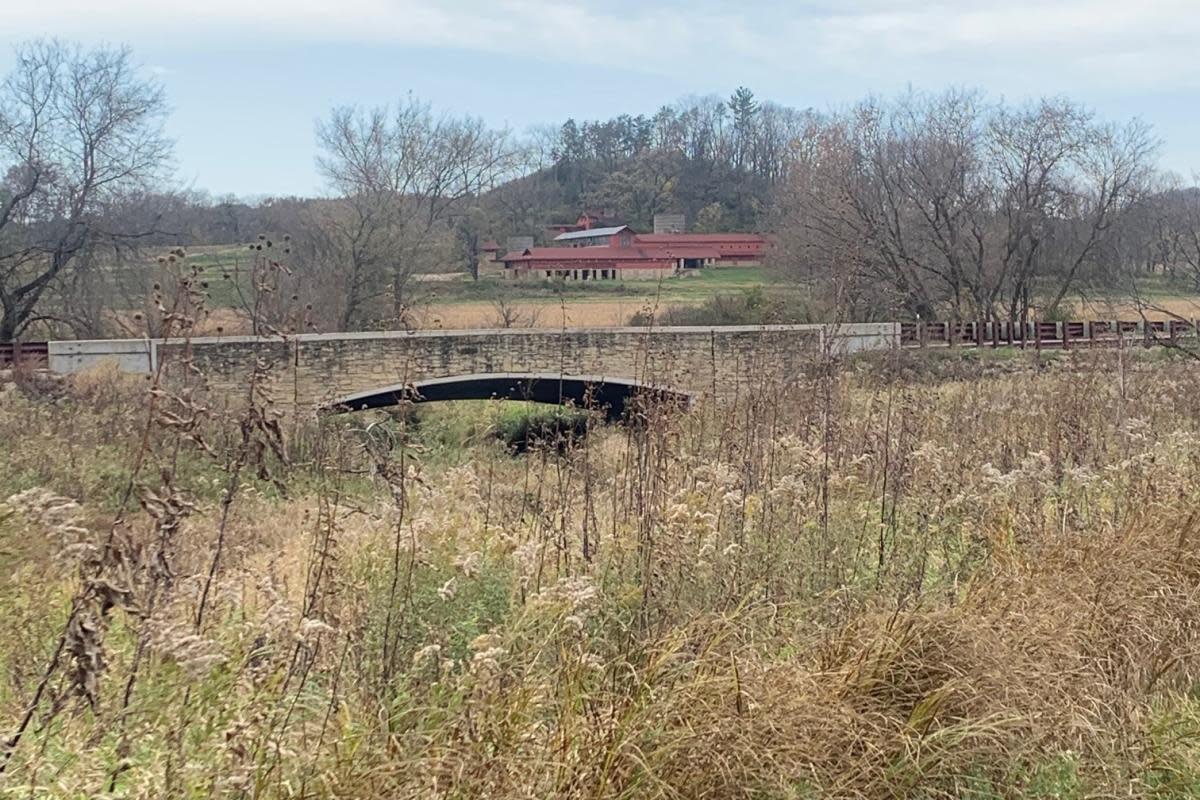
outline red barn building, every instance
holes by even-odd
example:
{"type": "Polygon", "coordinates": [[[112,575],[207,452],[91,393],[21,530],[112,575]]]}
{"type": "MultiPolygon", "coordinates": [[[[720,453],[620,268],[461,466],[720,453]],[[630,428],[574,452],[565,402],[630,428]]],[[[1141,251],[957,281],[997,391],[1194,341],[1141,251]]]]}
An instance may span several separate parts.
{"type": "Polygon", "coordinates": [[[747,233],[707,233],[701,234],[669,233],[667,234],[644,234],[636,236],[637,245],[650,250],[663,250],[678,249],[709,253],[712,260],[707,264],[748,266],[761,264],[767,250],[767,240],[759,234],[747,233]]]}
{"type": "Polygon", "coordinates": [[[625,225],[597,228],[587,228],[564,232],[555,237],[556,247],[534,247],[508,253],[503,259],[506,274],[512,277],[557,278],[585,280],[612,280],[658,278],[680,274],[684,271],[709,266],[757,265],[761,263],[768,245],[765,238],[757,234],[734,233],[702,234],[667,233],[655,234],[638,234],[625,225]]]}
{"type": "Polygon", "coordinates": [[[554,241],[561,243],[561,246],[574,248],[603,246],[608,247],[627,248],[632,246],[637,235],[632,229],[624,225],[585,229],[562,233],[555,237],[554,241]]]}
{"type": "Polygon", "coordinates": [[[541,247],[529,248],[520,253],[510,253],[503,257],[506,269],[515,278],[529,277],[546,279],[555,278],[578,280],[607,280],[654,279],[676,275],[678,268],[677,261],[664,254],[654,254],[635,247],[596,246],[592,247],[541,247]]]}

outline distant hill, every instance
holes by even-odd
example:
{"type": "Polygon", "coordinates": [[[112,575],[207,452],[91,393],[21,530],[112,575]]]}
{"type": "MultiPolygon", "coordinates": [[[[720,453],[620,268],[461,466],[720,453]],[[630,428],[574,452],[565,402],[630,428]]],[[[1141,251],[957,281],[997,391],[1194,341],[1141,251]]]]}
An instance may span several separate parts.
{"type": "Polygon", "coordinates": [[[751,231],[762,227],[774,187],[788,172],[794,144],[817,119],[814,113],[757,101],[749,90],[741,89],[726,101],[708,97],[661,109],[651,117],[623,115],[606,121],[566,122],[557,130],[543,134],[541,166],[495,189],[479,199],[492,236],[542,234],[548,223],[573,221],[582,209],[595,209],[638,230],[650,231],[655,213],[682,212],[691,231],[751,231]]]}

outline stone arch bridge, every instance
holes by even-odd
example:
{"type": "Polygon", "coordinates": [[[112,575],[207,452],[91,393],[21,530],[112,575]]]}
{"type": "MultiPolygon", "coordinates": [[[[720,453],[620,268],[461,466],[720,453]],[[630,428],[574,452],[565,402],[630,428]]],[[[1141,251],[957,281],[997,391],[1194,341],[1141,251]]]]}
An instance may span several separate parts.
{"type": "Polygon", "coordinates": [[[188,353],[206,380],[211,395],[242,398],[256,368],[271,387],[272,397],[281,408],[303,414],[327,410],[351,410],[392,405],[404,398],[416,401],[508,396],[550,402],[593,400],[613,408],[638,391],[652,391],[675,397],[732,396],[768,381],[788,381],[825,348],[840,352],[890,348],[899,344],[899,325],[891,323],[831,326],[811,325],[764,326],[559,329],[523,329],[312,334],[283,337],[210,337],[182,340],[116,340],[50,343],[50,369],[61,372],[77,372],[105,359],[114,359],[126,370],[149,373],[161,361],[169,365],[188,353]]]}

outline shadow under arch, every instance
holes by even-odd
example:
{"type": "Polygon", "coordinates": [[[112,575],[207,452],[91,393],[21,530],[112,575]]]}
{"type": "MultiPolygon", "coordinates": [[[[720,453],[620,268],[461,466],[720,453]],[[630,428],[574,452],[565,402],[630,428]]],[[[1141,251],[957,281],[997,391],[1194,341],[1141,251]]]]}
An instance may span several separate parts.
{"type": "Polygon", "coordinates": [[[343,413],[394,406],[399,404],[478,399],[511,399],[553,404],[572,404],[579,407],[601,410],[611,420],[618,419],[623,415],[630,400],[636,398],[688,407],[694,398],[691,393],[626,379],[597,376],[574,376],[544,373],[483,373],[431,379],[407,384],[395,384],[342,397],[321,407],[325,413],[343,413]]]}

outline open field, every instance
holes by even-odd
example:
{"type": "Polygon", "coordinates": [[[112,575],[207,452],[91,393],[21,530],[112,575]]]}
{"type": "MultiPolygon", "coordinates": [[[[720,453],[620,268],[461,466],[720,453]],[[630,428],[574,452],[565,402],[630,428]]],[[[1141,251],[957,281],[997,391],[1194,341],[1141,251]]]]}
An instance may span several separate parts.
{"type": "Polygon", "coordinates": [[[269,397],[214,415],[169,388],[148,408],[145,383],[98,370],[61,385],[27,378],[0,387],[0,724],[21,736],[3,758],[5,796],[769,798],[1195,796],[1200,790],[1200,520],[1200,379],[1191,360],[1156,351],[1041,354],[900,353],[838,366],[817,363],[791,387],[763,385],[734,405],[650,416],[635,426],[599,426],[572,443],[515,454],[499,441],[528,410],[487,402],[333,418],[303,429],[285,424],[287,456],[277,451],[269,397]]]}
{"type": "Polygon", "coordinates": [[[1200,294],[1194,282],[1182,277],[1172,277],[1161,274],[1140,275],[1135,281],[1123,280],[1120,286],[1082,289],[1071,298],[1070,313],[1077,319],[1139,319],[1142,315],[1151,320],[1164,320],[1173,318],[1200,319],[1200,294]]]}
{"type": "MultiPolygon", "coordinates": [[[[674,306],[697,306],[718,295],[734,295],[757,291],[782,303],[803,304],[808,298],[803,288],[780,280],[769,267],[705,269],[681,278],[658,282],[584,283],[472,281],[464,279],[440,283],[424,294],[420,320],[429,327],[481,327],[497,314],[496,301],[502,299],[517,309],[522,319],[535,321],[534,326],[556,327],[563,324],[565,307],[566,324],[597,325],[626,324],[631,314],[665,310],[674,306]]],[[[1091,292],[1071,303],[1071,317],[1085,319],[1138,319],[1143,313],[1148,319],[1161,320],[1176,316],[1188,319],[1200,318],[1200,293],[1185,281],[1170,281],[1159,275],[1143,278],[1135,290],[1091,292]]]]}
{"type": "MultiPolygon", "coordinates": [[[[507,313],[510,324],[518,327],[615,326],[628,324],[634,315],[661,312],[672,307],[696,306],[717,295],[734,295],[757,290],[788,297],[797,290],[773,284],[769,268],[742,268],[705,269],[679,278],[656,281],[599,282],[509,281],[491,277],[476,282],[464,273],[439,273],[417,276],[413,283],[413,305],[409,322],[423,328],[466,328],[497,327],[507,313]]],[[[247,328],[243,315],[252,294],[250,283],[251,254],[243,247],[213,246],[188,249],[187,265],[198,270],[198,278],[204,285],[214,317],[206,325],[207,331],[235,332],[247,328]]],[[[135,280],[126,280],[124,294],[113,286],[105,300],[106,307],[118,308],[136,297],[149,294],[154,260],[147,259],[146,263],[120,266],[127,274],[147,273],[135,280]]]]}
{"type": "Polygon", "coordinates": [[[512,326],[554,328],[578,326],[585,327],[606,327],[627,325],[634,316],[654,306],[645,300],[585,300],[573,299],[562,303],[524,300],[506,301],[504,312],[493,302],[431,302],[419,305],[412,315],[418,327],[429,328],[461,329],[503,327],[506,314],[512,326]]]}
{"type": "Polygon", "coordinates": [[[507,297],[515,299],[540,299],[556,301],[561,298],[576,301],[614,300],[624,298],[670,302],[698,302],[716,293],[738,291],[761,286],[770,282],[771,271],[763,267],[721,267],[695,270],[684,275],[659,281],[639,280],[615,281],[572,281],[538,280],[511,281],[500,279],[480,281],[463,280],[455,284],[437,286],[435,295],[439,301],[446,302],[484,297],[507,297]]]}
{"type": "MultiPolygon", "coordinates": [[[[744,290],[769,282],[770,271],[762,267],[728,267],[699,270],[677,279],[654,281],[565,282],[545,280],[509,281],[498,278],[474,281],[465,273],[434,273],[414,276],[414,280],[434,302],[445,303],[491,300],[497,297],[555,302],[562,298],[579,302],[624,299],[649,300],[658,299],[671,302],[697,302],[717,292],[744,290]]],[[[210,246],[188,248],[187,263],[199,269],[201,278],[215,287],[237,275],[246,277],[253,256],[244,247],[210,246]]],[[[221,305],[222,297],[214,297],[214,303],[221,305]]]]}
{"type": "MultiPolygon", "coordinates": [[[[758,297],[770,302],[783,321],[811,321],[803,314],[813,300],[804,287],[781,280],[770,267],[700,269],[684,276],[658,281],[592,282],[472,280],[464,273],[439,273],[415,276],[408,324],[421,328],[457,329],[499,327],[604,327],[624,325],[681,308],[696,308],[716,298],[758,297]]],[[[1170,281],[1160,275],[1142,278],[1135,294],[1133,290],[1093,292],[1075,300],[1066,316],[1078,319],[1135,319],[1200,318],[1200,294],[1184,281],[1170,281]]],[[[188,252],[188,266],[196,268],[210,300],[211,318],[205,322],[205,333],[246,331],[245,310],[251,297],[250,276],[251,255],[242,247],[215,246],[194,248],[188,252]]],[[[146,277],[126,282],[135,289],[124,297],[115,293],[105,301],[109,307],[119,308],[140,290],[145,295],[153,279],[146,277]]],[[[126,265],[121,269],[152,271],[152,261],[138,267],[126,265]]]]}
{"type": "Polygon", "coordinates": [[[770,271],[764,268],[723,268],[704,270],[678,278],[659,281],[631,281],[619,283],[562,283],[550,281],[518,281],[486,280],[478,282],[463,280],[426,287],[414,316],[420,326],[430,328],[468,328],[497,327],[507,312],[516,327],[626,326],[634,316],[658,313],[676,306],[696,306],[717,295],[764,289],[770,286],[770,271]]]}

